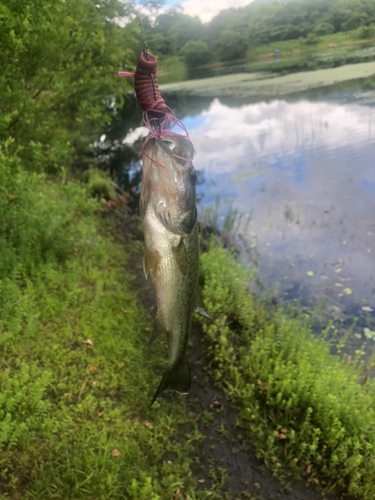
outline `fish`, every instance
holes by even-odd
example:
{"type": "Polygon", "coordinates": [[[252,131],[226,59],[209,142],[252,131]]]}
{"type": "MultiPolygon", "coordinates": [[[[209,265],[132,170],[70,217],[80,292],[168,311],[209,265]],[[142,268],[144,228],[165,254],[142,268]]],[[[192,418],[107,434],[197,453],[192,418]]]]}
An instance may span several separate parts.
{"type": "Polygon", "coordinates": [[[194,148],[189,139],[181,136],[167,134],[162,137],[153,137],[148,140],[144,149],[142,166],[143,172],[140,195],[140,214],[142,218],[146,248],[143,261],[143,267],[146,279],[150,278],[153,285],[157,309],[154,325],[146,349],[165,332],[168,345],[168,364],[158,388],[152,400],[150,407],[165,389],[169,389],[186,394],[191,388],[191,375],[186,351],[194,312],[203,316],[209,318],[198,288],[199,268],[199,240],[196,201],[196,181],[197,175],[192,162],[194,155],[194,148]]]}

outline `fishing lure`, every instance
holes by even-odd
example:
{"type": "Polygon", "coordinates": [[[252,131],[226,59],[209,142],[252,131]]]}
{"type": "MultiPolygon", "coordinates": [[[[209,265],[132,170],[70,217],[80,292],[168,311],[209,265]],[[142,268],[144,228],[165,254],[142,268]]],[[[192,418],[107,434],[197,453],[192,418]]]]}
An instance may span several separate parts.
{"type": "MultiPolygon", "coordinates": [[[[186,138],[190,140],[189,135],[184,125],[176,116],[172,109],[167,106],[160,93],[156,75],[162,72],[157,70],[157,58],[147,51],[147,44],[141,53],[138,59],[138,64],[135,73],[123,72],[118,72],[119,76],[134,77],[134,83],[137,99],[143,111],[142,118],[145,125],[150,132],[142,146],[141,153],[162,168],[166,167],[150,158],[145,151],[149,141],[153,138],[159,141],[168,134],[186,138]],[[176,125],[180,130],[180,132],[173,132],[172,130],[176,125]]],[[[172,152],[173,156],[178,159],[186,161],[186,159],[172,152]]],[[[192,161],[190,159],[187,164],[192,165],[192,161]]]]}
{"type": "Polygon", "coordinates": [[[151,116],[160,119],[164,118],[167,112],[167,108],[164,100],[161,96],[158,86],[157,79],[157,60],[155,56],[146,52],[142,52],[138,59],[138,65],[134,77],[135,90],[138,102],[144,111],[149,111],[151,116]]]}

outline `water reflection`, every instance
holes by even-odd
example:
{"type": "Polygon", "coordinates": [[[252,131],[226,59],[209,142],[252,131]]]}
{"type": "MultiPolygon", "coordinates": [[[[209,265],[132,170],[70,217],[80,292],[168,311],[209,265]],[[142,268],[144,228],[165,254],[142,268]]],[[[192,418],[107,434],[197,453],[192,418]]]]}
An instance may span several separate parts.
{"type": "Polygon", "coordinates": [[[211,203],[219,196],[222,200],[222,217],[232,202],[242,212],[253,210],[253,218],[248,232],[245,236],[250,246],[258,251],[260,275],[267,286],[279,281],[279,293],[285,298],[303,297],[304,303],[316,304],[325,293],[328,297],[328,304],[337,317],[336,326],[347,325],[356,314],[363,318],[356,333],[360,335],[369,317],[362,311],[362,306],[375,307],[375,182],[374,108],[367,106],[306,101],[288,102],[279,100],[268,103],[263,102],[231,108],[216,100],[198,117],[189,119],[189,129],[198,154],[195,161],[196,168],[203,174],[205,182],[197,187],[203,205],[211,203]]]}
{"type": "MultiPolygon", "coordinates": [[[[250,257],[257,260],[260,278],[266,287],[279,281],[278,296],[292,300],[301,296],[305,305],[316,304],[325,293],[328,297],[327,306],[337,328],[348,326],[355,314],[361,318],[355,331],[359,345],[365,340],[362,329],[367,326],[374,328],[368,308],[375,309],[375,109],[369,104],[362,104],[363,91],[357,88],[329,94],[324,90],[324,101],[320,100],[315,89],[314,99],[275,100],[269,102],[243,103],[237,101],[233,107],[216,99],[191,99],[181,96],[170,96],[168,103],[183,118],[197,152],[195,166],[201,177],[197,189],[201,208],[221,198],[221,214],[223,218],[230,204],[243,213],[252,212],[252,220],[244,237],[250,250],[250,257]]],[[[120,163],[121,151],[132,151],[132,167],[116,164],[118,177],[133,171],[134,184],[140,180],[140,168],[136,158],[142,141],[143,132],[139,117],[122,135],[116,134],[115,157],[120,163]]]]}
{"type": "Polygon", "coordinates": [[[189,118],[185,120],[198,154],[196,161],[198,168],[202,167],[207,172],[214,172],[218,174],[225,172],[242,171],[252,173],[258,162],[264,163],[284,171],[285,167],[306,156],[319,155],[326,165],[336,155],[341,146],[347,146],[354,150],[362,151],[365,142],[370,143],[375,126],[373,109],[367,106],[349,105],[338,105],[334,103],[301,101],[291,103],[278,100],[268,103],[264,102],[233,108],[222,104],[216,98],[207,111],[203,111],[198,117],[189,118]]]}

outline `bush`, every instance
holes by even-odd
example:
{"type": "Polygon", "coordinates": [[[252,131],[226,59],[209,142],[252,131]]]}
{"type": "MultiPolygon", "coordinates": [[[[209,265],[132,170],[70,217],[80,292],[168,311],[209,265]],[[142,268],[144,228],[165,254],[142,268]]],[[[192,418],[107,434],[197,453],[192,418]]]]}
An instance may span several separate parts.
{"type": "MultiPolygon", "coordinates": [[[[150,316],[139,303],[134,288],[135,270],[128,257],[138,248],[137,241],[115,234],[113,218],[102,219],[94,214],[102,206],[76,181],[68,181],[63,177],[52,182],[43,175],[17,170],[20,163],[2,148],[0,155],[0,487],[0,499],[86,500],[129,499],[169,500],[175,497],[177,484],[185,498],[198,498],[196,491],[197,479],[191,472],[197,444],[201,438],[190,412],[185,415],[183,403],[158,401],[150,413],[149,402],[157,383],[155,373],[163,371],[164,346],[160,344],[145,355],[144,344],[152,324],[150,316]],[[172,468],[164,459],[166,450],[174,457],[172,468]],[[64,261],[59,256],[62,249],[67,254],[64,261]],[[184,435],[179,432],[183,425],[184,435]]],[[[130,230],[124,223],[124,232],[130,230]]]]}
{"type": "Polygon", "coordinates": [[[221,61],[232,61],[238,59],[244,58],[246,55],[247,46],[247,42],[241,34],[231,31],[223,31],[217,41],[219,57],[221,61]]]}
{"type": "Polygon", "coordinates": [[[375,35],[375,28],[372,24],[371,26],[365,26],[361,27],[358,31],[358,38],[363,39],[369,39],[374,37],[375,35]]]}
{"type": "Polygon", "coordinates": [[[88,184],[89,190],[92,196],[100,199],[103,198],[107,200],[116,200],[116,193],[115,189],[111,183],[110,177],[104,172],[98,169],[90,168],[84,172],[83,177],[84,182],[88,184]]]}
{"type": "Polygon", "coordinates": [[[305,39],[305,44],[308,45],[314,45],[318,43],[319,41],[318,37],[315,34],[311,33],[310,34],[309,33],[305,39]]]}
{"type": "Polygon", "coordinates": [[[183,57],[186,64],[189,68],[193,68],[201,66],[211,62],[212,54],[206,42],[200,41],[193,41],[191,40],[185,44],[181,51],[183,57]]]}
{"type": "MultiPolygon", "coordinates": [[[[361,385],[363,366],[359,361],[362,351],[351,361],[330,355],[330,345],[324,340],[331,328],[331,321],[318,339],[313,336],[307,321],[291,309],[287,311],[256,302],[246,290],[253,273],[246,272],[231,254],[216,244],[211,243],[211,249],[201,257],[201,272],[204,283],[203,295],[213,322],[203,327],[209,345],[210,373],[238,410],[237,423],[244,429],[257,453],[276,474],[286,461],[290,472],[307,477],[311,484],[326,484],[329,491],[334,489],[364,500],[372,500],[375,489],[375,457],[373,452],[375,439],[375,380],[368,380],[361,385]]],[[[373,356],[368,365],[373,366],[373,356]]]]}
{"type": "Polygon", "coordinates": [[[129,8],[117,0],[94,2],[90,0],[7,0],[0,4],[1,29],[0,34],[0,140],[13,136],[11,151],[16,151],[23,160],[23,166],[33,170],[57,172],[61,166],[69,166],[75,155],[84,153],[113,113],[113,101],[122,101],[122,95],[129,87],[128,79],[118,78],[117,71],[127,66],[134,66],[138,32],[137,25],[131,22],[123,29],[113,21],[129,13],[129,8]]]}
{"type": "Polygon", "coordinates": [[[329,23],[323,22],[318,24],[317,24],[314,29],[314,34],[318,36],[322,36],[327,35],[334,33],[335,29],[333,25],[329,23]]]}
{"type": "Polygon", "coordinates": [[[16,275],[24,277],[32,275],[39,266],[53,258],[63,263],[77,245],[76,241],[78,236],[77,221],[92,213],[96,209],[97,205],[94,201],[87,203],[87,191],[77,183],[65,182],[59,183],[47,182],[43,174],[33,174],[21,169],[19,157],[9,152],[13,142],[9,140],[4,143],[0,143],[0,246],[1,250],[0,267],[0,280],[16,275]],[[67,200],[72,197],[74,199],[68,203],[67,200]],[[44,194],[49,192],[49,198],[44,194]]]}

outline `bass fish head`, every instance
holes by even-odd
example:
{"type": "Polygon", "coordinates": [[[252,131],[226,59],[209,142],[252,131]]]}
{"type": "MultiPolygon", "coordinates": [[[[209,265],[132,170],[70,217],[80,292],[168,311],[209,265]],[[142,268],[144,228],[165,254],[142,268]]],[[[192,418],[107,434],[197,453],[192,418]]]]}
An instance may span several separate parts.
{"type": "Polygon", "coordinates": [[[143,176],[141,188],[140,207],[140,212],[143,217],[150,204],[159,219],[167,229],[176,234],[184,235],[190,232],[194,226],[196,218],[196,172],[192,163],[194,155],[194,149],[190,141],[183,137],[168,134],[160,138],[148,140],[143,156],[143,176]]]}

